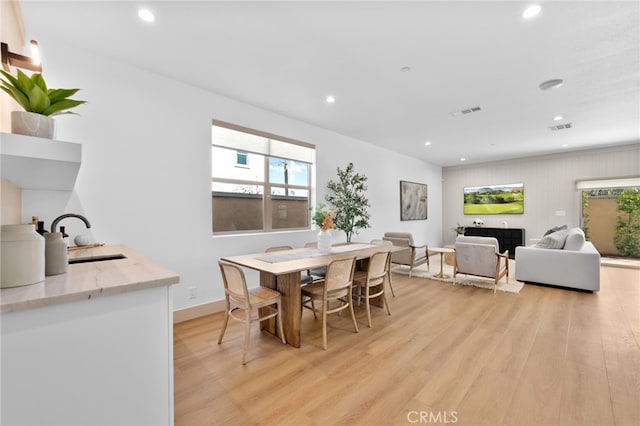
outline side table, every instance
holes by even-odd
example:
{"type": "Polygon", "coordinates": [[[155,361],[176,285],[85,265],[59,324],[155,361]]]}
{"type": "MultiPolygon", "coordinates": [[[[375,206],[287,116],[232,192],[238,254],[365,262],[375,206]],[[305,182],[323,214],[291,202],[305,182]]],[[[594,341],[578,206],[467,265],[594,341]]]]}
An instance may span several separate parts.
{"type": "Polygon", "coordinates": [[[443,269],[444,254],[447,253],[454,253],[455,251],[454,249],[450,248],[430,247],[429,250],[440,254],[440,271],[438,274],[434,275],[434,277],[443,279],[448,278],[449,278],[449,275],[444,274],[443,269]]]}

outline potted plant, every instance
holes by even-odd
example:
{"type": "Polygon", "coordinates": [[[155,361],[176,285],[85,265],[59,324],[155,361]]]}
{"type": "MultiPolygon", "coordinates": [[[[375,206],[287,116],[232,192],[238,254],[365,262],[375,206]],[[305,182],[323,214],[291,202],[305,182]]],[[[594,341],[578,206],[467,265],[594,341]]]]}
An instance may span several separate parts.
{"type": "Polygon", "coordinates": [[[460,235],[464,235],[465,231],[465,227],[457,223],[457,226],[453,228],[451,228],[456,234],[456,236],[460,235]]]}
{"type": "Polygon", "coordinates": [[[347,243],[350,243],[353,233],[357,234],[359,229],[369,228],[369,214],[367,210],[369,206],[368,200],[365,195],[367,188],[365,184],[367,180],[367,176],[355,172],[353,163],[349,163],[346,169],[342,170],[338,167],[337,169],[338,177],[337,181],[330,180],[327,185],[329,192],[325,198],[335,209],[335,221],[336,227],[346,233],[347,243]]]}
{"type": "Polygon", "coordinates": [[[52,139],[54,135],[54,127],[55,123],[52,117],[56,115],[71,113],[69,110],[87,102],[86,101],[70,99],[79,89],[52,89],[48,87],[41,73],[34,73],[30,77],[18,69],[16,77],[5,71],[1,70],[0,87],[22,107],[25,111],[12,111],[12,133],[41,137],[52,139]]]}
{"type": "Polygon", "coordinates": [[[317,248],[320,253],[330,253],[332,244],[331,236],[328,232],[329,229],[334,229],[336,226],[334,219],[335,211],[325,211],[325,204],[319,203],[316,208],[314,213],[312,216],[312,220],[319,229],[317,244],[317,248]]]}

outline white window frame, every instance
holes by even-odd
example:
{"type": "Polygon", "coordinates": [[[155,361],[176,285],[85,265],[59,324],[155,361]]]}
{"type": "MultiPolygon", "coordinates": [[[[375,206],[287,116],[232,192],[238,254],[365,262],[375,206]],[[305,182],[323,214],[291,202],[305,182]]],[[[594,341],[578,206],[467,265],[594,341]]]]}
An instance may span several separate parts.
{"type": "MultiPolygon", "coordinates": [[[[265,138],[276,147],[269,147],[276,152],[272,155],[266,151],[258,152],[248,150],[246,146],[236,148],[232,145],[222,146],[214,140],[212,130],[212,145],[235,150],[240,153],[255,153],[263,156],[264,164],[264,177],[262,181],[234,179],[217,177],[212,176],[211,182],[245,185],[257,185],[263,187],[262,215],[263,229],[224,231],[212,231],[212,235],[248,234],[253,233],[280,232],[311,229],[310,213],[305,227],[279,228],[272,228],[272,202],[271,191],[272,187],[284,188],[286,194],[292,189],[306,190],[308,194],[308,203],[311,208],[314,197],[315,167],[315,145],[276,135],[214,119],[212,123],[212,128],[216,126],[222,128],[241,132],[265,138]],[[308,164],[307,185],[299,185],[288,183],[273,183],[269,181],[269,158],[282,158],[308,164]],[[303,161],[297,158],[284,158],[281,153],[286,153],[287,143],[295,151],[303,151],[308,156],[303,159],[311,161],[303,161]]],[[[235,167],[249,168],[250,164],[244,165],[236,162],[235,167]]],[[[249,155],[246,162],[249,163],[249,155]]]]}

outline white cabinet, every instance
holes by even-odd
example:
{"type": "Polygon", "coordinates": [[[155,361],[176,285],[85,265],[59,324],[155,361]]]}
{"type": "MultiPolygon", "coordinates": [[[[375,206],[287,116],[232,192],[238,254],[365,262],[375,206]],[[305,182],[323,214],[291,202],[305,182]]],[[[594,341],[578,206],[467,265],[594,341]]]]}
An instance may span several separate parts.
{"type": "Polygon", "coordinates": [[[2,379],[1,383],[2,409],[0,423],[4,425],[173,425],[173,374],[172,307],[171,286],[162,286],[74,302],[2,314],[2,379]]]}
{"type": "Polygon", "coordinates": [[[71,264],[67,273],[46,277],[45,281],[33,285],[0,289],[0,321],[2,325],[0,352],[0,425],[173,425],[173,316],[172,285],[179,283],[179,275],[122,245],[106,245],[72,252],[70,257],[96,257],[120,254],[125,257],[115,260],[71,264]]]}
{"type": "Polygon", "coordinates": [[[81,164],[81,144],[66,142],[14,134],[0,133],[0,165],[1,177],[26,190],[46,190],[69,191],[73,190],[78,172],[81,164]]]}

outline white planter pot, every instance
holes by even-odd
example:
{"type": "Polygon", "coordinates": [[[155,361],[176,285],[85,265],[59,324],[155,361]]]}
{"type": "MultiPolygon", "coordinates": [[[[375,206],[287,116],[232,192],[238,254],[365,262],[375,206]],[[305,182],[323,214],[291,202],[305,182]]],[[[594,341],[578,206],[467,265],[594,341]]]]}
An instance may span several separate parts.
{"type": "Polygon", "coordinates": [[[319,231],[317,239],[317,251],[320,253],[327,254],[331,252],[332,243],[332,239],[331,234],[327,231],[319,231]]]}
{"type": "Polygon", "coordinates": [[[38,137],[42,138],[53,139],[55,134],[55,120],[51,117],[24,111],[12,111],[11,115],[12,133],[38,137]]]}

